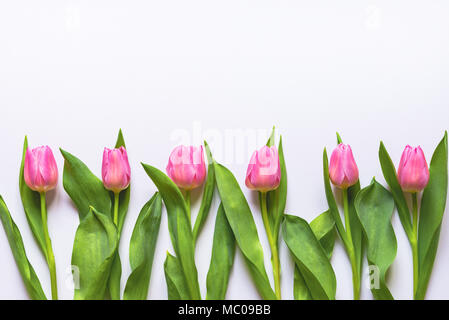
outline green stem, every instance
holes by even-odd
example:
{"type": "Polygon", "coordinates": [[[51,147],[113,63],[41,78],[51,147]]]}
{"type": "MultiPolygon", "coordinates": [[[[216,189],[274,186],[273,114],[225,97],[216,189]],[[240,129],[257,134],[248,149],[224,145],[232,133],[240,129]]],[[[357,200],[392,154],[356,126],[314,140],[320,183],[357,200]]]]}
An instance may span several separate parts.
{"type": "Polygon", "coordinates": [[[119,201],[119,192],[115,192],[114,195],[114,211],[113,220],[114,224],[118,227],[118,219],[119,201]]]}
{"type": "Polygon", "coordinates": [[[278,300],[281,300],[280,276],[280,264],[276,238],[274,240],[273,235],[268,218],[267,201],[267,193],[262,191],[261,195],[262,199],[261,200],[261,206],[262,216],[266,232],[269,242],[272,255],[273,274],[274,278],[275,288],[275,293],[278,300]]]}
{"type": "Polygon", "coordinates": [[[57,286],[56,271],[56,267],[54,255],[52,248],[50,237],[48,231],[47,217],[46,200],[46,196],[45,192],[40,193],[41,209],[41,215],[43,226],[44,235],[46,246],[46,257],[47,263],[49,267],[51,282],[51,292],[53,301],[58,299],[57,286]]]}
{"type": "Polygon", "coordinates": [[[412,193],[413,213],[413,237],[411,241],[413,260],[413,289],[414,299],[416,299],[416,296],[418,284],[418,275],[419,277],[418,268],[418,204],[417,193],[412,193]]]}
{"type": "Polygon", "coordinates": [[[347,248],[352,270],[353,278],[353,294],[354,300],[360,300],[360,277],[355,254],[355,250],[352,235],[350,222],[349,211],[348,196],[348,192],[347,188],[342,190],[343,196],[344,216],[345,220],[345,224],[346,232],[348,240],[348,244],[347,248]]]}
{"type": "Polygon", "coordinates": [[[191,192],[190,190],[186,190],[185,193],[185,199],[187,210],[188,219],[190,222],[191,218],[191,192]]]}

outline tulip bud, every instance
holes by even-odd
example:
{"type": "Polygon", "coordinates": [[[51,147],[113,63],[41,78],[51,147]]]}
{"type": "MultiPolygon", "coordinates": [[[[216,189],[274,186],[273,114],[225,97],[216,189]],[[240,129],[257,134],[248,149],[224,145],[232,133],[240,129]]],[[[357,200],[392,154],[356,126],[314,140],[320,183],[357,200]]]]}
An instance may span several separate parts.
{"type": "Polygon", "coordinates": [[[25,182],[29,188],[40,193],[49,191],[56,187],[58,178],[58,168],[53,154],[51,150],[48,146],[42,146],[31,150],[28,148],[25,155],[24,170],[24,176],[25,182]]]}
{"type": "Polygon", "coordinates": [[[130,176],[131,172],[126,149],[123,147],[116,149],[112,149],[105,148],[104,150],[102,168],[102,177],[103,183],[106,189],[115,192],[113,193],[118,193],[128,187],[130,183],[130,176]]]}
{"type": "Polygon", "coordinates": [[[259,150],[254,152],[249,163],[247,171],[245,183],[248,188],[262,192],[266,192],[278,188],[281,178],[281,172],[278,152],[275,146],[270,147],[264,146],[259,150]]]}
{"type": "Polygon", "coordinates": [[[334,185],[340,188],[345,189],[357,183],[359,176],[358,168],[353,156],[353,154],[350,146],[340,143],[333,151],[330,159],[329,172],[330,179],[334,185]]]}
{"type": "Polygon", "coordinates": [[[203,147],[185,146],[182,145],[175,148],[170,155],[168,164],[166,168],[166,171],[168,175],[179,188],[186,190],[192,190],[202,185],[206,176],[206,167],[204,157],[203,147]]]}
{"type": "Polygon", "coordinates": [[[423,190],[426,186],[429,180],[429,169],[423,152],[420,147],[413,148],[407,144],[403,152],[398,169],[398,180],[404,192],[410,192],[414,193],[423,190]]]}

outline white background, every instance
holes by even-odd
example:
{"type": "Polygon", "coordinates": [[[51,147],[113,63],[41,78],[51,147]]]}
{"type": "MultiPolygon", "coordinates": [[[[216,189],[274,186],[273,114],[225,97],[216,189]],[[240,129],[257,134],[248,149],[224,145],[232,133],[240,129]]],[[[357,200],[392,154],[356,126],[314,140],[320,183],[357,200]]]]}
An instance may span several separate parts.
{"type": "MultiPolygon", "coordinates": [[[[217,158],[234,172],[249,200],[265,251],[267,269],[271,279],[268,245],[255,196],[243,186],[249,153],[263,144],[273,124],[283,134],[289,181],[287,212],[311,220],[327,208],[322,180],[322,150],[335,147],[337,129],[352,147],[359,167],[362,186],[368,184],[373,176],[384,183],[377,157],[379,141],[383,139],[396,166],[405,144],[421,145],[428,160],[449,124],[449,3],[445,1],[344,1],[247,1],[243,0],[219,1],[0,1],[0,136],[2,143],[0,162],[0,191],[21,231],[29,257],[49,297],[49,276],[45,262],[33,239],[22,208],[18,187],[18,176],[24,135],[28,133],[31,146],[47,144],[53,148],[61,174],[58,189],[52,193],[49,208],[49,227],[57,261],[60,298],[71,299],[74,293],[67,286],[73,239],[78,223],[77,213],[61,185],[63,161],[57,147],[62,147],[81,158],[96,174],[100,175],[103,146],[113,146],[118,129],[123,128],[132,167],[132,198],[120,248],[123,265],[123,287],[130,272],[127,256],[130,235],[139,211],[156,189],[139,164],[142,161],[164,169],[171,149],[184,140],[200,141],[207,137],[217,158]],[[247,134],[239,151],[235,146],[232,135],[247,134]],[[259,136],[257,141],[248,137],[255,134],[259,136]]],[[[412,290],[412,266],[411,251],[396,213],[393,222],[398,240],[398,254],[390,272],[389,285],[396,299],[410,299],[412,290]]],[[[0,299],[28,299],[4,233],[0,230],[0,299]]],[[[447,212],[441,232],[440,244],[427,296],[433,299],[449,299],[449,233],[447,212]]],[[[164,213],[154,262],[149,299],[165,299],[167,295],[163,267],[166,250],[172,251],[164,213]]],[[[255,299],[259,297],[244,265],[241,254],[237,253],[227,297],[231,299],[255,299]]],[[[196,257],[203,297],[211,252],[213,228],[218,201],[217,197],[198,245],[196,257]]],[[[337,277],[337,299],[350,299],[352,295],[350,265],[339,241],[332,261],[337,277]]],[[[281,244],[283,298],[292,299],[292,262],[286,247],[281,244]]],[[[371,292],[363,285],[362,299],[371,299],[371,292]]]]}

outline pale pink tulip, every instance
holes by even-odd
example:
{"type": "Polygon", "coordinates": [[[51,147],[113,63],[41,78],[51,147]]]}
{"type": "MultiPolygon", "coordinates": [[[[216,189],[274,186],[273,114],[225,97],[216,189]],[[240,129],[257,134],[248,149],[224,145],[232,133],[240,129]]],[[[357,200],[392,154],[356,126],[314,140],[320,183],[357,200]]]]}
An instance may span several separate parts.
{"type": "Polygon", "coordinates": [[[330,160],[329,171],[329,175],[331,180],[334,185],[340,188],[345,189],[357,183],[359,176],[358,168],[356,163],[350,146],[342,143],[336,147],[332,153],[330,160]]]}
{"type": "Polygon", "coordinates": [[[24,170],[24,176],[25,182],[29,188],[40,193],[44,192],[44,193],[55,188],[58,180],[58,169],[52,150],[47,146],[42,146],[32,149],[27,149],[25,157],[24,170]]]}
{"type": "Polygon", "coordinates": [[[131,172],[126,149],[123,147],[116,149],[112,149],[105,148],[104,150],[102,168],[102,177],[103,183],[106,189],[117,193],[127,188],[130,184],[131,172]]]}
{"type": "Polygon", "coordinates": [[[281,172],[278,152],[275,146],[270,147],[264,146],[259,150],[254,152],[249,163],[247,171],[245,183],[248,188],[253,190],[257,190],[261,192],[265,192],[276,189],[279,186],[281,178],[281,172]]]}
{"type": "Polygon", "coordinates": [[[175,148],[170,155],[168,164],[166,168],[166,171],[168,175],[179,188],[186,190],[192,190],[202,185],[206,176],[206,167],[204,157],[203,147],[185,146],[182,145],[175,148]]]}
{"type": "Polygon", "coordinates": [[[399,164],[398,171],[398,180],[404,192],[410,192],[414,193],[423,190],[426,186],[429,180],[429,169],[426,161],[425,156],[422,150],[419,146],[415,148],[407,145],[404,150],[399,164]]]}

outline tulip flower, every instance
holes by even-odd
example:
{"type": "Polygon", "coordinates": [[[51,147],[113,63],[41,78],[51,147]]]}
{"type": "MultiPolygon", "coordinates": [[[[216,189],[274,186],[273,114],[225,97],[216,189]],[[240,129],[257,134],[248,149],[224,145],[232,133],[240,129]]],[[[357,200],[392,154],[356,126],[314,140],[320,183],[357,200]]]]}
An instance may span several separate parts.
{"type": "Polygon", "coordinates": [[[281,172],[278,152],[275,146],[270,147],[264,146],[259,150],[254,152],[249,163],[247,171],[245,183],[248,188],[253,190],[257,190],[261,192],[267,192],[278,188],[281,178],[281,172]]]}
{"type": "Polygon", "coordinates": [[[103,183],[106,189],[115,192],[113,193],[117,193],[129,187],[130,181],[130,167],[126,150],[124,147],[121,147],[117,149],[112,149],[105,148],[103,154],[102,173],[102,177],[103,183]]]}
{"type": "Polygon", "coordinates": [[[204,157],[203,147],[185,146],[182,145],[175,148],[170,155],[168,164],[166,168],[167,174],[178,187],[187,191],[194,189],[202,185],[206,176],[206,167],[204,157]]]}
{"type": "Polygon", "coordinates": [[[50,273],[52,299],[57,300],[58,296],[57,291],[56,268],[55,259],[48,230],[46,200],[46,192],[55,188],[57,184],[58,176],[58,170],[54,156],[51,150],[48,146],[41,146],[31,150],[28,148],[25,155],[24,169],[24,178],[25,182],[30,189],[34,191],[39,192],[41,204],[40,205],[43,232],[46,248],[46,258],[50,273]]]}
{"type": "Polygon", "coordinates": [[[118,220],[119,196],[120,192],[128,187],[130,183],[130,174],[131,172],[126,149],[123,147],[112,149],[105,148],[103,153],[102,176],[103,183],[106,189],[112,191],[114,194],[114,206],[113,221],[116,226],[118,226],[118,220]]]}
{"type": "Polygon", "coordinates": [[[330,179],[334,185],[342,189],[346,189],[351,186],[357,183],[359,176],[358,168],[354,159],[352,151],[350,146],[342,143],[340,143],[334,150],[331,156],[329,168],[329,173],[330,179]]]}
{"type": "Polygon", "coordinates": [[[404,149],[399,165],[398,170],[398,180],[403,190],[403,191],[413,193],[419,192],[425,188],[429,180],[429,170],[424,154],[420,146],[414,148],[408,145],[404,149]]]}
{"type": "Polygon", "coordinates": [[[44,193],[55,188],[58,180],[58,170],[54,156],[51,149],[47,146],[41,146],[31,150],[27,149],[25,157],[24,170],[24,176],[25,182],[29,188],[40,193],[44,193]]]}

